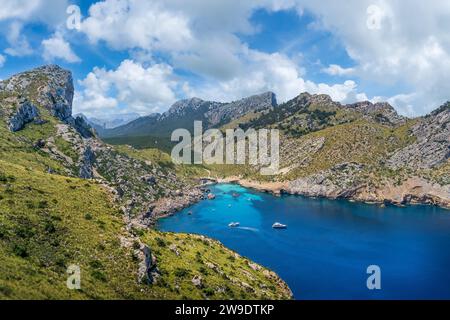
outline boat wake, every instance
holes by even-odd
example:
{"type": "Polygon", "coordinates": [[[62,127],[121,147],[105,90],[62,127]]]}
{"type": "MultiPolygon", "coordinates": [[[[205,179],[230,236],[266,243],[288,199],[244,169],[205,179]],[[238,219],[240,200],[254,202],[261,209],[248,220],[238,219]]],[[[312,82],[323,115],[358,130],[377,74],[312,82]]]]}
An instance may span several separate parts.
{"type": "Polygon", "coordinates": [[[238,227],[237,229],[245,230],[255,232],[259,232],[259,229],[248,227],[238,227]]]}

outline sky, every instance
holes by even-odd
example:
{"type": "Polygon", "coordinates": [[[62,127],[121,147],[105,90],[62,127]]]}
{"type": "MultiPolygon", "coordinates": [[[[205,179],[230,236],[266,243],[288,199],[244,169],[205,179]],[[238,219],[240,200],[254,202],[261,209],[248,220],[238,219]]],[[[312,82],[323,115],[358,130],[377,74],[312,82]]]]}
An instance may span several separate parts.
{"type": "Polygon", "coordinates": [[[425,115],[450,99],[450,1],[438,0],[231,0],[113,0],[96,1],[72,0],[2,0],[0,11],[0,79],[5,79],[16,73],[45,64],[57,64],[73,72],[76,90],[73,107],[75,112],[102,118],[113,114],[136,113],[142,115],[166,111],[176,100],[194,97],[223,102],[232,101],[268,91],[275,92],[279,102],[285,102],[304,92],[327,94],[337,101],[345,103],[367,100],[374,102],[388,101],[402,114],[410,117],[425,115]]]}

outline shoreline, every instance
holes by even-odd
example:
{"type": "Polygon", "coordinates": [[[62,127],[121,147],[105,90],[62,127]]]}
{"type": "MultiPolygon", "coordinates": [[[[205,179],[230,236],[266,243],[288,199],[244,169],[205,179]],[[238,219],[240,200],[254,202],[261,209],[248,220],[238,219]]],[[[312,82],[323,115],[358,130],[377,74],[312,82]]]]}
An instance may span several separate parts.
{"type": "MultiPolygon", "coordinates": [[[[175,197],[163,198],[150,205],[148,212],[142,220],[148,225],[154,227],[159,219],[170,217],[187,208],[205,199],[209,185],[230,183],[261,192],[269,193],[275,196],[279,196],[284,194],[301,196],[313,199],[318,198],[333,200],[345,200],[354,203],[361,203],[383,207],[389,205],[403,208],[409,205],[422,205],[435,206],[450,211],[450,200],[443,199],[435,194],[426,192],[420,193],[414,183],[407,191],[411,190],[416,192],[403,192],[400,197],[395,192],[399,190],[399,187],[390,189],[382,190],[382,193],[373,192],[369,193],[364,190],[361,192],[362,188],[351,190],[345,190],[341,193],[325,192],[305,192],[293,189],[291,182],[262,182],[239,178],[241,177],[232,176],[224,178],[208,178],[208,182],[194,187],[185,193],[180,194],[175,197]]],[[[201,181],[205,179],[198,179],[201,181]]]]}
{"type": "Polygon", "coordinates": [[[216,183],[228,183],[237,184],[243,187],[253,189],[260,192],[270,193],[276,196],[282,195],[282,194],[303,196],[309,198],[322,198],[332,200],[346,200],[350,202],[365,203],[365,204],[382,206],[391,205],[398,207],[405,207],[409,205],[424,205],[435,206],[443,209],[450,210],[450,200],[442,199],[431,194],[427,194],[425,193],[420,195],[416,194],[406,193],[400,198],[394,199],[394,197],[384,197],[381,199],[375,194],[368,196],[363,193],[357,193],[359,190],[350,190],[349,195],[345,196],[325,194],[313,194],[305,192],[299,192],[293,191],[290,185],[291,182],[262,182],[244,179],[233,177],[221,178],[216,179],[216,183]]]}

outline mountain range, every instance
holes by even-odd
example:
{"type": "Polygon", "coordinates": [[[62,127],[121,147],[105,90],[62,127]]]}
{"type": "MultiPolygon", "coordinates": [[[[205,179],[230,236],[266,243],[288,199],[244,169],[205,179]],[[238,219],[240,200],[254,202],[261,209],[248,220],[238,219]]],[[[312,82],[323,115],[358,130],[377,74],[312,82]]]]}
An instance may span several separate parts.
{"type": "Polygon", "coordinates": [[[250,113],[270,110],[277,105],[275,93],[268,92],[229,103],[223,103],[203,100],[198,98],[187,99],[179,101],[172,105],[168,111],[162,114],[152,114],[145,117],[141,117],[122,126],[107,130],[103,130],[100,135],[104,138],[131,136],[142,136],[169,137],[174,130],[180,128],[184,128],[192,131],[194,121],[202,121],[205,129],[216,127],[230,122],[250,113]]]}
{"type": "Polygon", "coordinates": [[[269,299],[288,299],[293,296],[286,284],[274,273],[229,250],[219,243],[204,237],[163,233],[153,229],[156,221],[208,196],[204,180],[222,182],[230,181],[265,191],[368,202],[380,206],[392,205],[425,204],[450,208],[450,103],[446,103],[428,115],[412,119],[401,116],[387,103],[360,102],[346,105],[333,101],[329,96],[304,93],[285,103],[278,104],[274,93],[269,92],[229,103],[206,101],[196,98],[176,102],[166,113],[141,117],[122,126],[101,131],[84,116],[72,116],[73,80],[70,72],[52,64],[19,74],[0,82],[0,260],[0,298],[160,299],[181,298],[206,299],[252,298],[269,299]],[[205,128],[275,128],[280,130],[280,170],[276,176],[260,176],[258,167],[246,165],[176,165],[165,151],[170,150],[170,135],[175,128],[192,129],[194,120],[203,121],[205,128]],[[67,266],[78,264],[83,271],[83,290],[71,291],[66,288],[67,266]]]}
{"type": "Polygon", "coordinates": [[[435,204],[448,207],[450,195],[449,183],[450,129],[450,103],[446,103],[427,116],[412,119],[399,115],[389,103],[373,103],[366,101],[350,104],[343,104],[333,101],[328,95],[314,95],[303,93],[286,103],[278,104],[274,93],[268,92],[227,104],[202,100],[197,98],[177,102],[165,113],[140,118],[128,124],[100,134],[110,143],[129,144],[139,148],[159,146],[151,143],[156,139],[161,140],[159,147],[166,151],[170,150],[170,133],[177,128],[187,128],[192,130],[194,120],[203,121],[205,127],[222,129],[239,127],[243,129],[275,128],[281,130],[281,169],[278,175],[269,179],[258,175],[258,169],[247,166],[207,166],[214,178],[230,180],[272,191],[335,198],[346,198],[367,202],[404,204],[414,202],[435,204]]]}
{"type": "Polygon", "coordinates": [[[53,64],[15,75],[8,79],[0,82],[0,260],[0,299],[238,299],[288,299],[292,297],[290,289],[276,274],[231,251],[216,241],[196,235],[180,235],[158,232],[152,226],[160,215],[174,212],[204,198],[206,191],[196,179],[205,169],[174,165],[164,153],[158,150],[139,150],[125,146],[111,146],[98,139],[94,130],[82,116],[72,117],[72,103],[74,91],[72,73],[53,64]],[[76,266],[81,272],[82,290],[69,290],[67,286],[68,268],[76,266]]]}

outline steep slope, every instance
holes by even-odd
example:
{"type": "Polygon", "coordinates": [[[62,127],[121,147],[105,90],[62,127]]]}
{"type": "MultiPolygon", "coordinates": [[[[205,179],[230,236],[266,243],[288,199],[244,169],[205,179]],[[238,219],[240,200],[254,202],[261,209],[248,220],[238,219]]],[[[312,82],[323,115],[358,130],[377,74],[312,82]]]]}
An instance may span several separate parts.
{"type": "Polygon", "coordinates": [[[203,193],[189,177],[193,173],[186,169],[173,167],[158,153],[143,152],[132,149],[115,149],[97,139],[89,126],[81,117],[73,118],[71,114],[73,89],[71,73],[56,66],[45,66],[13,77],[0,83],[0,257],[2,261],[0,268],[0,299],[67,299],[130,299],[229,298],[233,297],[275,299],[291,298],[290,290],[277,276],[262,268],[256,270],[248,260],[242,257],[235,257],[235,263],[246,272],[237,275],[224,265],[227,257],[236,255],[218,243],[193,236],[158,233],[147,228],[153,221],[154,201],[170,198],[174,205],[185,205],[204,197],[203,193]],[[81,270],[81,290],[72,291],[66,288],[67,268],[71,265],[78,265],[81,270]],[[186,249],[186,254],[180,249],[179,255],[164,248],[181,238],[186,249]],[[190,255],[196,252],[206,252],[205,261],[191,262],[190,255]],[[218,267],[223,273],[210,272],[203,274],[207,262],[218,267]],[[202,286],[197,286],[194,280],[202,278],[202,286]],[[231,284],[225,284],[227,278],[235,278],[231,284]]]}
{"type": "Polygon", "coordinates": [[[202,121],[205,129],[219,126],[239,118],[249,113],[269,109],[276,106],[276,99],[273,93],[268,92],[263,94],[250,97],[237,101],[229,103],[224,103],[205,101],[198,98],[183,100],[176,102],[168,111],[161,115],[153,115],[140,118],[124,126],[109,130],[103,131],[101,135],[104,138],[108,138],[145,136],[170,138],[171,134],[175,129],[184,128],[193,131],[193,125],[194,121],[202,121]]]}
{"type": "Polygon", "coordinates": [[[312,95],[308,93],[302,93],[301,95],[273,109],[240,126],[244,128],[266,128],[268,127],[280,129],[293,136],[300,136],[305,134],[323,129],[327,127],[351,122],[358,119],[362,118],[389,125],[396,125],[404,123],[406,119],[398,115],[393,107],[385,103],[372,104],[371,102],[364,102],[348,105],[344,105],[333,101],[328,95],[312,95]]]}
{"type": "Polygon", "coordinates": [[[389,166],[393,168],[398,168],[404,166],[413,169],[428,169],[438,167],[447,161],[450,157],[450,103],[447,103],[424,118],[419,119],[418,123],[411,128],[411,134],[415,137],[416,141],[412,144],[396,152],[388,161],[389,166]]]}

